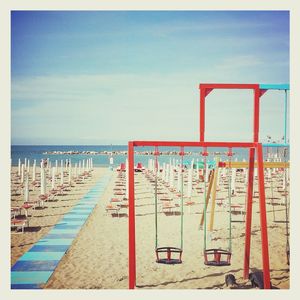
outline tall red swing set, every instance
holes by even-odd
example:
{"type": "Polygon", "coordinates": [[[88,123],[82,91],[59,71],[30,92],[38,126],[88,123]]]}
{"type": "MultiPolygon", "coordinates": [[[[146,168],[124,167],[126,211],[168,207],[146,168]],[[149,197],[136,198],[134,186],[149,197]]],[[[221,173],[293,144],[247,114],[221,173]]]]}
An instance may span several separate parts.
{"type": "Polygon", "coordinates": [[[175,147],[203,147],[205,150],[209,147],[223,147],[227,148],[231,151],[232,148],[244,148],[249,149],[248,180],[245,226],[244,266],[244,279],[248,279],[250,262],[251,223],[252,221],[252,206],[254,174],[255,153],[257,158],[258,177],[259,199],[260,217],[261,233],[262,265],[264,284],[264,289],[271,289],[270,278],[269,253],[268,244],[267,219],[266,212],[263,155],[263,147],[259,140],[260,97],[269,89],[278,90],[289,90],[289,85],[270,85],[248,84],[199,84],[200,94],[200,141],[196,142],[172,141],[129,141],[128,144],[129,192],[129,289],[134,289],[136,285],[136,249],[135,226],[135,208],[134,175],[134,147],[141,146],[151,146],[156,147],[160,146],[175,147]],[[205,104],[206,96],[215,89],[242,89],[253,90],[254,94],[253,135],[253,142],[205,142],[205,104]]]}

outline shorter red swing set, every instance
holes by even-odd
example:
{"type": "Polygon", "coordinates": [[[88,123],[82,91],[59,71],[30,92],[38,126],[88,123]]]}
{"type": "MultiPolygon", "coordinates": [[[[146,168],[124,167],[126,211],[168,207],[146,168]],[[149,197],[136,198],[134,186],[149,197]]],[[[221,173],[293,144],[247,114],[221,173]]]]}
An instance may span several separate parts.
{"type": "MultiPolygon", "coordinates": [[[[263,151],[263,145],[259,141],[259,122],[260,98],[268,89],[288,91],[288,85],[270,85],[248,84],[200,84],[200,141],[196,142],[172,141],[132,141],[128,142],[129,194],[129,289],[134,289],[136,285],[136,248],[135,225],[135,197],[134,174],[134,147],[149,146],[155,147],[156,151],[160,147],[181,147],[181,154],[182,158],[184,154],[184,147],[202,147],[204,158],[207,154],[207,148],[213,148],[218,147],[227,148],[230,153],[233,148],[241,148],[248,149],[249,153],[248,168],[248,179],[246,209],[245,227],[244,266],[244,279],[248,279],[250,266],[250,246],[251,236],[252,206],[254,175],[255,159],[255,154],[257,159],[259,199],[261,233],[262,265],[264,285],[265,289],[271,289],[270,278],[269,253],[265,193],[263,151]],[[205,141],[205,104],[206,96],[215,89],[243,89],[252,90],[254,95],[253,136],[253,142],[209,142],[205,141]]],[[[158,263],[182,263],[182,255],[183,251],[182,244],[180,248],[168,246],[156,248],[156,257],[158,263]],[[179,254],[179,258],[174,260],[171,254],[179,254]],[[167,255],[163,258],[158,255],[167,255]]],[[[231,249],[227,250],[217,249],[204,249],[204,263],[208,265],[230,265],[231,254],[231,249]]]]}

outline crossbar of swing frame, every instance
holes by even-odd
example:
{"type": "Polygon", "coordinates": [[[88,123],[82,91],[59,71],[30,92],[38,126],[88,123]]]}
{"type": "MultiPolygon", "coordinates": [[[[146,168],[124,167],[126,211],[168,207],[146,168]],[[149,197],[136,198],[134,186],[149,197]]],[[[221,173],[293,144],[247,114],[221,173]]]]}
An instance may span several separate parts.
{"type": "Polygon", "coordinates": [[[249,148],[249,166],[248,187],[248,195],[246,215],[245,242],[244,271],[244,279],[248,276],[249,272],[250,254],[251,227],[252,211],[253,174],[254,167],[254,163],[255,150],[257,151],[258,173],[260,198],[260,220],[261,230],[262,252],[263,271],[264,281],[264,288],[270,289],[270,275],[269,258],[268,243],[267,224],[264,185],[263,157],[262,144],[255,142],[251,143],[235,142],[197,142],[153,141],[132,141],[128,143],[128,156],[129,178],[129,289],[134,289],[136,285],[136,259],[135,236],[135,220],[134,185],[134,147],[139,146],[166,146],[183,147],[187,146],[202,147],[217,147],[240,148],[249,148]]]}
{"type": "Polygon", "coordinates": [[[199,84],[200,96],[200,141],[205,141],[205,102],[207,95],[215,89],[237,89],[239,90],[244,89],[253,90],[254,94],[254,98],[253,123],[253,142],[259,142],[259,130],[260,108],[260,98],[269,90],[279,90],[285,92],[284,105],[284,144],[287,144],[287,93],[290,89],[290,84],[241,84],[205,83],[199,84]]]}

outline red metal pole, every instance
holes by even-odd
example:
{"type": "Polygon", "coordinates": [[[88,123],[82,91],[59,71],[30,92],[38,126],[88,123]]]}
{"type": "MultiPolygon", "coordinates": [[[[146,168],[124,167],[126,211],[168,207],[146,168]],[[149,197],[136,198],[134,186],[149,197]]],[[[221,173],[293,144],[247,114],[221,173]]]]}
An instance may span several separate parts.
{"type": "Polygon", "coordinates": [[[263,158],[263,154],[262,145],[260,142],[257,146],[257,154],[258,170],[259,192],[260,215],[261,234],[262,252],[263,271],[264,283],[264,289],[270,289],[270,279],[269,256],[268,243],[267,220],[266,211],[265,196],[264,175],[263,158]]]}
{"type": "Polygon", "coordinates": [[[252,206],[253,190],[254,168],[255,148],[250,148],[249,151],[249,155],[248,176],[247,201],[246,213],[245,230],[245,238],[244,259],[244,279],[248,279],[249,272],[250,256],[251,231],[252,219],[252,206]]]}
{"type": "Polygon", "coordinates": [[[128,185],[129,193],[129,289],[134,289],[136,285],[136,260],[135,237],[135,210],[134,187],[134,149],[133,142],[128,142],[128,163],[129,173],[128,171],[129,178],[128,182],[129,186],[128,185]]]}
{"type": "Polygon", "coordinates": [[[230,148],[228,147],[235,148],[245,148],[256,147],[256,143],[250,142],[203,142],[205,141],[199,142],[201,141],[195,142],[194,142],[172,141],[133,141],[133,145],[136,146],[151,146],[172,147],[219,147],[230,148]]]}
{"type": "Polygon", "coordinates": [[[201,87],[200,87],[200,140],[201,142],[204,141],[205,123],[205,105],[206,89],[201,87]]]}
{"type": "Polygon", "coordinates": [[[253,142],[258,142],[259,136],[259,107],[260,93],[259,84],[254,90],[254,123],[253,134],[254,134],[253,138],[253,142]]]}

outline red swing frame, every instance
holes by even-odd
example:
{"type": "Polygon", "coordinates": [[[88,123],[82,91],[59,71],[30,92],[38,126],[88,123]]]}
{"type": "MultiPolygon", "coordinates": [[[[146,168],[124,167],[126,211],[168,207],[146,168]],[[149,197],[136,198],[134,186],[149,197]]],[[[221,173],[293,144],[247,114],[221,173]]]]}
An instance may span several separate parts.
{"type": "Polygon", "coordinates": [[[199,84],[200,94],[200,142],[152,141],[128,141],[128,148],[129,187],[129,289],[134,289],[136,285],[136,259],[135,216],[134,174],[134,147],[141,146],[152,146],[156,147],[160,146],[175,147],[201,147],[205,148],[214,147],[239,148],[249,148],[249,154],[248,179],[247,202],[246,209],[245,232],[244,261],[244,279],[248,279],[250,259],[251,225],[252,221],[252,206],[254,175],[254,167],[255,151],[257,156],[259,195],[260,216],[261,234],[262,264],[264,284],[264,289],[270,289],[270,275],[269,256],[268,241],[267,222],[265,196],[264,181],[263,150],[262,144],[259,141],[259,106],[260,98],[264,93],[266,89],[260,89],[259,84],[199,84]],[[253,141],[254,142],[205,142],[205,101],[208,94],[215,89],[244,89],[253,90],[254,94],[253,141]]]}

